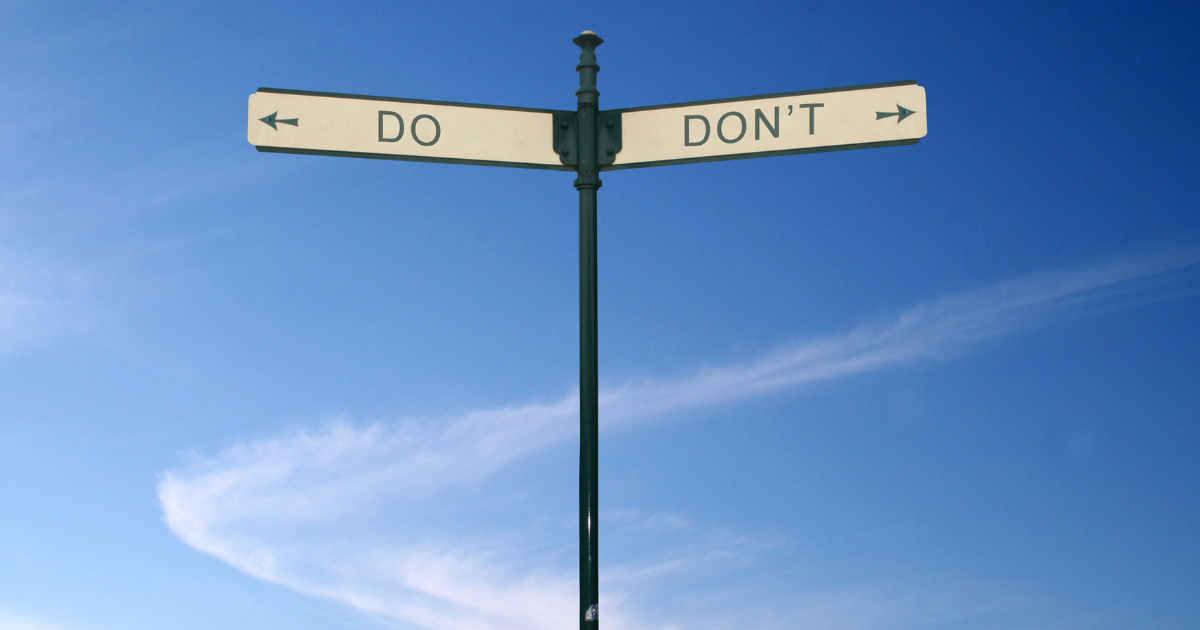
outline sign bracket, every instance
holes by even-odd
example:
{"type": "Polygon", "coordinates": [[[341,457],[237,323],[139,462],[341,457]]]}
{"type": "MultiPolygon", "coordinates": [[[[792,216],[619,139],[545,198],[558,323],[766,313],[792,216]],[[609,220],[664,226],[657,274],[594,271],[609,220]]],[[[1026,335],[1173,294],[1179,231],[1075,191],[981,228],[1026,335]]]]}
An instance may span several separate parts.
{"type": "Polygon", "coordinates": [[[563,165],[574,166],[578,165],[578,153],[576,112],[563,111],[553,114],[553,148],[563,165]]]}
{"type": "Polygon", "coordinates": [[[597,163],[601,166],[612,165],[616,159],[616,154],[622,150],[622,128],[621,124],[622,116],[620,111],[600,111],[598,115],[599,120],[598,137],[598,150],[597,163]]]}
{"type": "MultiPolygon", "coordinates": [[[[616,159],[616,154],[621,151],[622,143],[621,111],[599,111],[598,116],[599,124],[597,136],[597,146],[598,152],[596,163],[602,167],[612,165],[616,159]]],[[[560,112],[553,115],[554,132],[553,137],[553,148],[563,165],[578,166],[577,120],[575,112],[560,112]]]]}

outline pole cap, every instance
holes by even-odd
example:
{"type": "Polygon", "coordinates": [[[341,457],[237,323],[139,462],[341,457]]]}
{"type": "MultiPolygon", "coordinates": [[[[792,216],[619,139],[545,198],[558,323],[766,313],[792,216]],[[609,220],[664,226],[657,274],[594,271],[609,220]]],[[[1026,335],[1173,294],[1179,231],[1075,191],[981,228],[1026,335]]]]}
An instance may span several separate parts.
{"type": "Polygon", "coordinates": [[[577,37],[572,41],[578,46],[582,48],[587,47],[593,48],[603,43],[603,40],[592,31],[590,30],[585,30],[577,37]]]}

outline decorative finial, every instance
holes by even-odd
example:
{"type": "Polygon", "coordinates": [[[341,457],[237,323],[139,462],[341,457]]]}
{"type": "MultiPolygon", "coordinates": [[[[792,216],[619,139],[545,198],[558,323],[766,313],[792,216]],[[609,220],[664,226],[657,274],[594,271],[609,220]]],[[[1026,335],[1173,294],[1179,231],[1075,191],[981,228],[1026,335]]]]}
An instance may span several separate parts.
{"type": "Polygon", "coordinates": [[[582,48],[594,48],[603,43],[603,40],[592,31],[590,30],[585,30],[572,41],[574,43],[582,48]]]}

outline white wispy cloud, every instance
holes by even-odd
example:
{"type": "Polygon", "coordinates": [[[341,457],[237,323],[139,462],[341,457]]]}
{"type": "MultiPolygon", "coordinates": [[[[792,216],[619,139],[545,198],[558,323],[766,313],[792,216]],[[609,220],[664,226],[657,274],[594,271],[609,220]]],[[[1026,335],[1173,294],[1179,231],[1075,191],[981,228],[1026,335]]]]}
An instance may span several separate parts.
{"type": "Polygon", "coordinates": [[[0,609],[0,628],[7,630],[69,630],[66,627],[44,619],[22,614],[9,610],[0,609]]]}
{"type": "MultiPolygon", "coordinates": [[[[142,296],[174,287],[183,280],[170,264],[172,253],[204,246],[205,242],[228,237],[228,232],[112,239],[113,227],[124,228],[132,221],[175,203],[182,203],[244,185],[280,166],[248,166],[229,160],[209,159],[220,166],[197,170],[182,151],[89,179],[76,174],[32,175],[20,172],[21,167],[0,160],[0,271],[0,358],[24,349],[84,335],[94,340],[120,347],[121,319],[148,301],[142,296]]],[[[197,153],[206,148],[197,144],[185,147],[197,153]]]]}
{"type": "Polygon", "coordinates": [[[93,298],[94,285],[87,273],[59,265],[52,265],[34,256],[10,251],[0,251],[0,356],[53,339],[85,332],[94,326],[100,314],[100,306],[93,298]]]}
{"type": "MultiPolygon", "coordinates": [[[[253,576],[305,593],[342,602],[386,622],[442,630],[574,627],[576,584],[568,550],[544,543],[536,533],[504,534],[468,518],[489,478],[506,464],[576,436],[578,394],[568,393],[555,402],[477,411],[454,417],[356,426],[339,418],[319,430],[234,446],[161,475],[158,491],[168,527],[184,542],[253,576]]],[[[1117,261],[1081,270],[1044,274],[933,301],[837,335],[787,343],[743,364],[707,368],[683,377],[635,382],[601,391],[601,430],[627,430],[681,411],[730,403],[810,383],[955,355],[988,340],[1166,294],[1191,280],[1200,255],[1192,251],[1117,261]]],[[[712,609],[681,610],[674,614],[638,614],[659,583],[732,570],[762,554],[765,542],[705,530],[676,515],[644,515],[630,519],[641,527],[672,529],[673,544],[655,556],[606,565],[601,607],[606,627],[711,626],[733,620],[711,617],[712,609]]],[[[912,627],[978,613],[979,600],[932,586],[924,590],[882,591],[877,589],[788,595],[775,603],[753,596],[756,621],[740,624],[762,627],[792,626],[798,611],[820,628],[871,627],[886,617],[889,627],[912,627]]],[[[719,600],[720,587],[709,585],[708,594],[719,600]]]]}

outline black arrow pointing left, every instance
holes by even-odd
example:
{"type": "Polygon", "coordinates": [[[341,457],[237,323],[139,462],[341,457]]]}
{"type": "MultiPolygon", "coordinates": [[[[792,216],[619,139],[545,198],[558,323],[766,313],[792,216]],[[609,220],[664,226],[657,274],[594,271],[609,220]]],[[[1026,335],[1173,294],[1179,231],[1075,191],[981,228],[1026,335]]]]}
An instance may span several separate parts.
{"type": "Polygon", "coordinates": [[[278,119],[277,116],[278,112],[275,112],[265,117],[258,120],[265,123],[277,130],[277,124],[285,124],[298,127],[298,118],[288,119],[278,119]]]}

